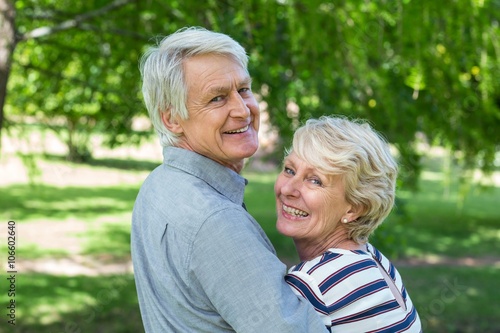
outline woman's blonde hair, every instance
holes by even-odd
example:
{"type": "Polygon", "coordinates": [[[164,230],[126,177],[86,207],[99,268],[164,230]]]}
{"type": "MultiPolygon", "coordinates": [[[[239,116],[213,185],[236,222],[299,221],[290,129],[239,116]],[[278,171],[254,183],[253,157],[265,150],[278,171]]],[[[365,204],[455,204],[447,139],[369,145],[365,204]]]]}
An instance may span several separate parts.
{"type": "Polygon", "coordinates": [[[361,215],[355,220],[345,224],[348,230],[349,238],[360,244],[366,243],[372,232],[379,226],[392,210],[395,199],[395,189],[398,170],[397,164],[391,153],[387,141],[366,122],[360,119],[350,120],[341,116],[324,116],[317,119],[310,119],[303,126],[295,131],[292,148],[288,153],[294,152],[299,157],[316,168],[327,176],[340,175],[345,185],[345,198],[348,203],[360,209],[361,215]]]}

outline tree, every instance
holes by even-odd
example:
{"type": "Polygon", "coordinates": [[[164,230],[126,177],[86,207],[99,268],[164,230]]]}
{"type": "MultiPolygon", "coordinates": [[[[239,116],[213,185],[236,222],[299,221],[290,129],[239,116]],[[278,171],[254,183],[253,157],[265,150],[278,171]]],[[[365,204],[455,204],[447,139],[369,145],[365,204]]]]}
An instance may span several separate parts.
{"type": "Polygon", "coordinates": [[[7,0],[0,0],[0,37],[0,62],[0,132],[2,128],[4,116],[3,109],[5,103],[7,84],[11,66],[12,56],[16,44],[15,31],[15,10],[11,2],[7,0]]]}
{"type": "MultiPolygon", "coordinates": [[[[1,52],[5,52],[6,69],[0,73],[1,82],[7,82],[9,75],[9,63],[15,48],[14,76],[9,85],[10,105],[19,105],[23,108],[9,108],[15,113],[33,116],[62,136],[68,147],[68,159],[75,161],[86,160],[90,155],[88,143],[91,132],[96,129],[105,131],[112,127],[111,135],[107,140],[112,144],[118,143],[130,129],[132,117],[140,107],[137,97],[131,99],[130,96],[136,94],[137,74],[129,72],[129,67],[136,67],[136,61],[145,37],[121,28],[125,23],[119,20],[113,20],[124,6],[132,4],[133,0],[116,0],[107,4],[100,1],[89,1],[84,3],[68,1],[58,1],[58,8],[53,5],[54,1],[48,1],[44,3],[28,1],[17,1],[15,8],[23,14],[18,16],[17,29],[14,28],[14,19],[9,20],[9,31],[15,31],[6,42],[0,42],[3,47],[1,52]]],[[[15,10],[9,1],[0,0],[10,11],[2,11],[3,17],[13,17],[15,10]]],[[[5,99],[6,91],[5,87],[0,92],[0,101],[5,99]]]]}
{"type": "Polygon", "coordinates": [[[249,45],[255,60],[254,76],[269,106],[272,122],[279,130],[284,143],[289,144],[294,128],[307,119],[325,114],[341,114],[369,119],[377,129],[382,131],[399,150],[406,177],[406,185],[415,184],[420,169],[419,134],[423,134],[429,143],[448,147],[465,168],[481,167],[486,171],[492,170],[500,139],[500,85],[499,74],[500,33],[497,13],[500,8],[499,1],[448,1],[444,2],[400,0],[396,1],[311,1],[272,2],[265,9],[256,4],[246,12],[246,22],[251,22],[249,45]]]}
{"type": "MultiPolygon", "coordinates": [[[[68,147],[68,160],[83,161],[91,157],[89,143],[90,135],[101,133],[110,147],[126,142],[137,142],[152,131],[142,132],[132,129],[132,120],[136,116],[144,113],[140,92],[138,61],[145,44],[152,43],[152,37],[169,34],[186,25],[204,25],[211,29],[213,14],[209,5],[206,12],[197,1],[148,2],[129,0],[93,0],[82,2],[66,0],[18,0],[14,9],[8,0],[0,0],[18,14],[17,22],[10,21],[10,27],[15,33],[15,42],[7,52],[14,59],[9,83],[8,98],[5,110],[11,115],[28,115],[51,129],[61,137],[68,147]]],[[[1,76],[6,82],[9,77],[8,72],[1,72],[1,76]]],[[[6,90],[0,90],[0,95],[6,97],[6,90]]]]}
{"type": "MultiPolygon", "coordinates": [[[[250,56],[250,68],[254,81],[253,87],[266,103],[272,124],[279,132],[282,145],[288,145],[294,129],[306,119],[326,114],[341,114],[369,119],[397,147],[406,176],[405,183],[412,184],[418,178],[421,152],[416,147],[423,135],[429,144],[443,145],[453,151],[464,168],[481,167],[486,171],[492,170],[500,139],[500,77],[500,30],[497,14],[500,4],[497,0],[445,1],[415,0],[380,1],[344,0],[340,1],[306,0],[271,1],[267,0],[232,0],[199,2],[193,0],[175,1],[114,1],[92,0],[84,2],[20,0],[16,2],[17,15],[16,24],[18,36],[27,36],[41,27],[68,27],[66,23],[81,18],[71,29],[34,38],[20,38],[15,54],[7,104],[10,113],[28,113],[44,119],[51,126],[61,125],[85,138],[91,130],[109,131],[108,143],[117,144],[131,139],[131,119],[144,111],[140,98],[137,62],[144,45],[151,43],[150,37],[168,34],[183,26],[198,25],[229,34],[244,45],[250,56]],[[99,10],[117,5],[104,16],[99,10]]],[[[4,22],[13,22],[14,13],[2,12],[4,22]]],[[[12,45],[4,39],[0,46],[12,45]]]]}

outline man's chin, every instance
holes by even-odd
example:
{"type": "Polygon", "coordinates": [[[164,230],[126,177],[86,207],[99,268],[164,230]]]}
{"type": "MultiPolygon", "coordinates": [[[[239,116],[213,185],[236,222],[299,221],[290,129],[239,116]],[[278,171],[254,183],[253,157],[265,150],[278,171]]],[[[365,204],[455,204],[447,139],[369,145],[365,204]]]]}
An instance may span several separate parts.
{"type": "Polygon", "coordinates": [[[256,147],[251,149],[247,152],[246,151],[243,157],[245,159],[252,157],[257,151],[258,149],[258,144],[256,147]]]}

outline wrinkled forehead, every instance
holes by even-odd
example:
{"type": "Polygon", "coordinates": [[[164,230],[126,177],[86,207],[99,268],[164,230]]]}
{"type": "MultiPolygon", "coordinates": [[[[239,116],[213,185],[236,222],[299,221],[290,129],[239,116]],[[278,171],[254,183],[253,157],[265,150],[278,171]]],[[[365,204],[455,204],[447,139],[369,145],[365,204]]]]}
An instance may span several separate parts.
{"type": "Polygon", "coordinates": [[[228,57],[217,55],[200,55],[186,60],[184,64],[184,79],[188,90],[188,94],[192,93],[212,96],[223,95],[236,88],[250,87],[251,79],[248,73],[239,63],[228,57]]]}

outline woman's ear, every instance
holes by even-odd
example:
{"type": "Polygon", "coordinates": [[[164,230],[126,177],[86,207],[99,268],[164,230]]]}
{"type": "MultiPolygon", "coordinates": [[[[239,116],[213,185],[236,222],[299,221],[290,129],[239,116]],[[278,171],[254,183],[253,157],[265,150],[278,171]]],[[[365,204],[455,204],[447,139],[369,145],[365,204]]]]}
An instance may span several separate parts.
{"type": "Polygon", "coordinates": [[[160,112],[160,115],[163,123],[166,128],[170,131],[174,133],[179,135],[183,133],[183,130],[181,126],[176,118],[172,116],[170,108],[169,107],[166,111],[160,112]]]}
{"type": "MultiPolygon", "coordinates": [[[[351,206],[349,210],[348,210],[346,214],[344,214],[342,222],[343,221],[347,221],[345,220],[346,218],[348,222],[353,221],[357,219],[358,217],[363,216],[364,212],[364,206],[363,208],[360,204],[359,206],[351,206]]],[[[347,222],[343,222],[346,223],[348,223],[347,222]]]]}

